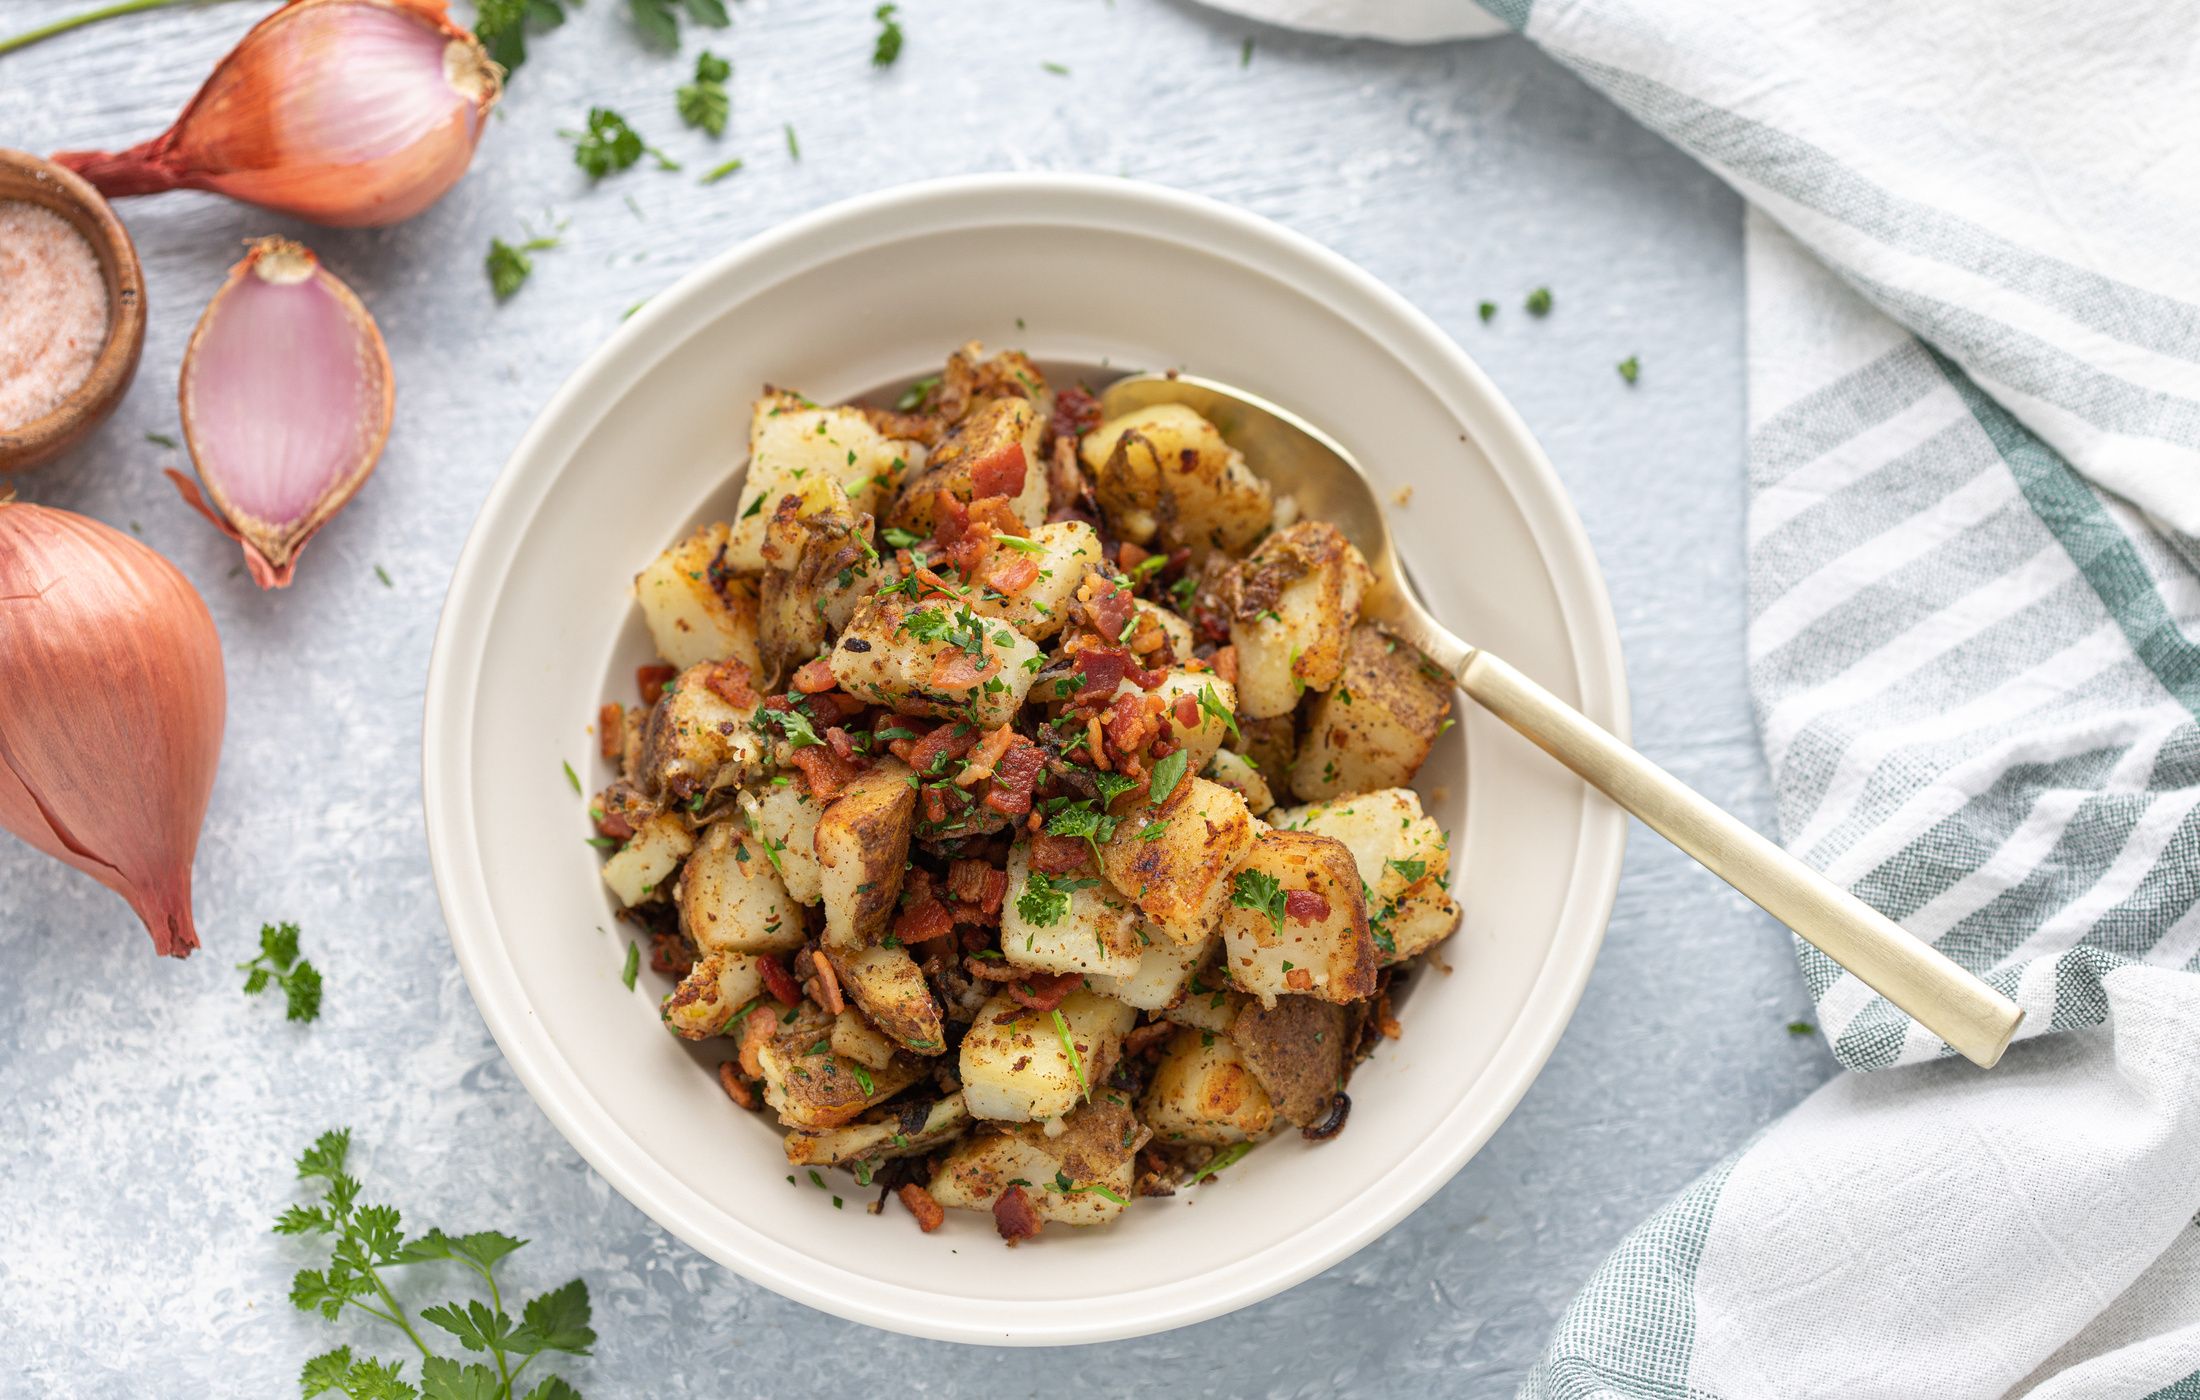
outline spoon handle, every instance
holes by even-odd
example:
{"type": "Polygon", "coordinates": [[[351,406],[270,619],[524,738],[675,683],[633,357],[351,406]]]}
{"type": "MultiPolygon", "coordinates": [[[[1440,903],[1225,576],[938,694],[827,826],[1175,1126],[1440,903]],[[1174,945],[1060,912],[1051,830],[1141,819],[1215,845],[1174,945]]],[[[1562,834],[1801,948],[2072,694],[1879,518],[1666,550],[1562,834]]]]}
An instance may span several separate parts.
{"type": "Polygon", "coordinates": [[[2023,1010],[1984,982],[1697,793],[1501,659],[1479,650],[1471,652],[1455,677],[1465,693],[1840,964],[1974,1063],[1989,1068],[1997,1062],[2023,1017],[2023,1010]]]}

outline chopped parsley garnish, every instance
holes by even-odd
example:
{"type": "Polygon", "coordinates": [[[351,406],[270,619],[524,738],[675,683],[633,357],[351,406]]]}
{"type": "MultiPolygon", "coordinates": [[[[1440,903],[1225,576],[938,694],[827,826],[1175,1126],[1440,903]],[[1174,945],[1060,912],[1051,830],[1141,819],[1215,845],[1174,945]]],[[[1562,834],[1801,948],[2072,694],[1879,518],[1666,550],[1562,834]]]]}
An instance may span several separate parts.
{"type": "Polygon", "coordinates": [[[679,15],[683,10],[689,20],[706,27],[725,28],[731,22],[723,0],[627,0],[635,26],[648,41],[666,48],[676,48],[679,42],[679,15]]]}
{"type": "Polygon", "coordinates": [[[1029,873],[1025,890],[1017,899],[1017,912],[1028,922],[1040,928],[1053,927],[1068,915],[1073,891],[1095,886],[1098,882],[1092,879],[1077,879],[1052,876],[1043,871],[1034,870],[1029,873]]]}
{"type": "Polygon", "coordinates": [[[1816,1034],[1816,1026],[1809,1022],[1797,1020],[1787,1024],[1786,1029],[1791,1036],[1802,1037],[1816,1034]]]}
{"type": "Polygon", "coordinates": [[[874,17],[880,24],[880,30],[876,38],[872,58],[873,65],[881,68],[891,66],[900,56],[904,38],[902,29],[895,17],[899,5],[886,3],[875,8],[874,17]]]}
{"type": "Polygon", "coordinates": [[[1220,1149],[1190,1177],[1190,1184],[1195,1184],[1213,1176],[1240,1160],[1252,1150],[1254,1144],[1250,1142],[1238,1142],[1220,1149]]]}
{"type": "Polygon", "coordinates": [[[687,126],[701,129],[714,137],[723,135],[730,113],[730,96],[725,85],[733,71],[730,62],[706,49],[697,58],[694,81],[676,89],[676,109],[687,126]]]}
{"type": "MultiPolygon", "coordinates": [[[[876,1094],[875,1084],[869,1070],[860,1063],[851,1063],[850,1068],[862,1091],[867,1097],[876,1094]]],[[[867,1180],[858,1183],[868,1185],[867,1180]]]]}
{"type": "Polygon", "coordinates": [[[1222,722],[1234,739],[1243,739],[1233,711],[1223,704],[1211,685],[1202,686],[1198,698],[1199,708],[1202,714],[1222,722]]]}
{"type": "Polygon", "coordinates": [[[524,64],[527,57],[525,30],[531,26],[538,29],[554,28],[565,20],[564,0],[477,0],[474,34],[508,75],[524,64]]]}
{"type": "Polygon", "coordinates": [[[574,160],[593,180],[630,168],[647,152],[663,170],[679,170],[680,165],[656,149],[648,146],[622,115],[611,109],[596,107],[590,110],[586,131],[563,131],[559,134],[575,141],[574,160]]]}
{"type": "Polygon", "coordinates": [[[626,989],[633,990],[636,986],[640,961],[640,949],[638,944],[629,942],[621,975],[621,979],[626,989]]]}
{"type": "Polygon", "coordinates": [[[907,412],[919,410],[942,381],[940,375],[931,375],[915,381],[895,400],[894,407],[897,411],[907,412]]]}
{"type": "Polygon", "coordinates": [[[584,790],[578,776],[569,761],[562,762],[563,770],[573,791],[578,794],[584,790]]]}
{"type": "Polygon", "coordinates": [[[1025,537],[1007,534],[999,534],[994,537],[994,544],[1031,554],[1042,554],[1046,552],[1045,546],[1034,540],[1025,537]]]}
{"type": "Polygon", "coordinates": [[[495,296],[500,302],[515,294],[531,275],[533,264],[529,253],[557,247],[559,240],[554,237],[545,236],[529,238],[515,245],[494,237],[484,263],[495,296]]]}
{"type": "Polygon", "coordinates": [[[1082,1193],[1097,1194],[1119,1206],[1128,1204],[1126,1199],[1112,1189],[1098,1183],[1074,1184],[1065,1172],[1057,1171],[1053,1184],[1057,1194],[1070,1195],[1082,1193]]]}
{"type": "Polygon", "coordinates": [[[1424,878],[1427,868],[1425,861],[1416,859],[1412,860],[1391,859],[1385,863],[1403,876],[1410,883],[1417,882],[1424,878]]]}
{"type": "Polygon", "coordinates": [[[1234,906],[1262,914],[1269,918],[1278,934],[1283,931],[1286,903],[1286,895],[1275,878],[1263,872],[1248,869],[1239,871],[1233,882],[1231,902],[1234,906]]]}
{"type": "Polygon", "coordinates": [[[888,526],[882,532],[882,537],[889,547],[897,549],[912,548],[922,542],[922,537],[908,530],[898,527],[888,526]]]}
{"type": "Polygon", "coordinates": [[[295,923],[286,922],[279,924],[263,924],[260,933],[261,952],[249,961],[235,965],[248,974],[243,988],[247,995],[257,995],[272,984],[281,988],[286,997],[286,1020],[310,1023],[318,1017],[322,993],[322,977],[311,962],[299,957],[299,929],[295,923]]]}
{"type": "Polygon", "coordinates": [[[1112,805],[1115,799],[1139,786],[1138,780],[1119,774],[1109,772],[1093,771],[1090,775],[1100,793],[1100,799],[1103,805],[1112,805]]]}
{"type": "Polygon", "coordinates": [[[1478,314],[1481,321],[1487,323],[1493,320],[1499,309],[1497,303],[1485,300],[1479,303],[1478,314]]]}
{"type": "Polygon", "coordinates": [[[786,146],[791,159],[799,162],[801,158],[801,152],[798,138],[792,124],[788,123],[783,126],[786,146]]]}
{"type": "Polygon", "coordinates": [[[1049,835],[1085,838],[1098,858],[1100,844],[1112,838],[1118,819],[1098,808],[1092,800],[1054,799],[1061,803],[1049,816],[1045,829],[1049,835]]]}
{"type": "Polygon", "coordinates": [[[1042,69],[1057,76],[1069,76],[1071,71],[1067,66],[1057,62],[1047,61],[1041,64],[1042,69]]]}
{"type": "Polygon", "coordinates": [[[1091,1087],[1067,1023],[1061,1012],[1057,1009],[1049,1012],[1060,1042],[1071,1067],[1077,1078],[1086,1100],[1090,1099],[1091,1087]]]}
{"type": "Polygon", "coordinates": [[[1525,300],[1525,308],[1533,315],[1540,317],[1548,314],[1552,307],[1552,295],[1548,287],[1539,287],[1532,291],[1525,300]]]}
{"type": "Polygon", "coordinates": [[[757,723],[760,727],[773,726],[797,749],[822,743],[808,717],[799,710],[760,709],[757,713],[757,723]]]}
{"type": "Polygon", "coordinates": [[[725,177],[740,170],[745,163],[739,158],[733,158],[712,168],[700,177],[698,183],[705,185],[714,184],[725,177]]]}
{"type": "Polygon", "coordinates": [[[1149,801],[1157,806],[1164,802],[1173,792],[1185,775],[1188,764],[1188,751],[1180,748],[1155,762],[1150,775],[1149,801]]]}
{"type": "Polygon", "coordinates": [[[1166,832],[1166,824],[1160,821],[1153,821],[1139,831],[1139,840],[1149,842],[1159,839],[1166,832]]]}
{"type": "Polygon", "coordinates": [[[1632,355],[1617,364],[1617,371],[1622,379],[1627,383],[1631,385],[1637,382],[1639,375],[1639,358],[1632,355]]]}

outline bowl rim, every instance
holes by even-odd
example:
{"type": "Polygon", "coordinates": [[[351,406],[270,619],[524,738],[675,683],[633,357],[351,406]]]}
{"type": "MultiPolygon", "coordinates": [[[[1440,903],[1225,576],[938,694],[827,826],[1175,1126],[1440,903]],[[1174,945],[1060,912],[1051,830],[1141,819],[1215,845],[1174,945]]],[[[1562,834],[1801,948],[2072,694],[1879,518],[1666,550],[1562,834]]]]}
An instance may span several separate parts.
{"type": "Polygon", "coordinates": [[[802,253],[805,266],[942,226],[1077,225],[1076,212],[1107,206],[1202,231],[1206,249],[1242,257],[1251,248],[1316,274],[1301,289],[1359,325],[1402,363],[1408,358],[1486,411],[1475,430],[1546,559],[1569,636],[1584,712],[1624,740],[1630,731],[1628,697],[1614,612],[1586,534],[1554,468],[1497,387],[1435,322],[1361,267],[1307,237],[1252,213],[1200,195],[1112,176],[1019,173],[967,175],[916,181],[830,203],[749,237],[695,267],[629,317],[568,376],[538,413],[491,485],[454,567],[433,645],[423,703],[423,809],[431,866],[454,952],[486,1026],[532,1099],[595,1171],[658,1226],[746,1279],[821,1311],[905,1335],[988,1345],[1089,1344],[1171,1330],[1257,1303],[1338,1262],[1385,1233],[1453,1177],[1508,1117],[1555,1048],[1586,986],[1615,899],[1627,830],[1623,813],[1583,785],[1573,871],[1546,959],[1483,1077],[1492,1092],[1448,1105],[1421,1144],[1399,1157],[1376,1186],[1336,1205],[1323,1224],[1265,1245],[1219,1272],[1096,1299],[1028,1301],[988,1309],[983,1319],[938,1307],[938,1296],[825,1266],[736,1222],[738,1239],[697,1216],[655,1162],[562,1070],[563,1055],[522,995],[496,928],[472,832],[472,727],[483,640],[526,521],[560,473],[558,444],[581,440],[642,374],[653,343],[677,343],[709,317],[694,305],[711,286],[764,264],[767,282],[791,274],[771,261],[802,253]]]}

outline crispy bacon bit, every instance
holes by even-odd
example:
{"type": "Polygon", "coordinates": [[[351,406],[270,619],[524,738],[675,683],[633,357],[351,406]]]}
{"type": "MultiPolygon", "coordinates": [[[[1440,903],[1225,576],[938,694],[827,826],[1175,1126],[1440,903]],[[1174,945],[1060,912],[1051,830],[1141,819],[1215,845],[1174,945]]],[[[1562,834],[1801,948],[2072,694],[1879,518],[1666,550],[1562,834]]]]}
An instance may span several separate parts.
{"type": "Polygon", "coordinates": [[[599,750],[601,757],[607,760],[614,760],[621,757],[624,747],[624,710],[622,705],[616,702],[609,702],[600,707],[598,724],[599,750]]]}
{"type": "MultiPolygon", "coordinates": [[[[1161,701],[1150,694],[1129,693],[1118,696],[1106,712],[1104,723],[1107,742],[1117,756],[1127,756],[1136,753],[1158,732],[1161,701]]],[[[1194,717],[1196,721],[1196,699],[1194,717]]]]}
{"type": "Polygon", "coordinates": [[[1402,1039],[1402,1027],[1393,1014],[1389,993],[1387,988],[1377,1000],[1374,1015],[1375,1026],[1383,1037],[1391,1039],[1402,1039]]]}
{"type": "Polygon", "coordinates": [[[1040,570],[1038,562],[1028,554],[1016,552],[996,553],[981,573],[978,583],[1005,596],[1013,597],[1027,590],[1039,578],[1040,570]]]}
{"type": "Polygon", "coordinates": [[[935,661],[929,677],[929,684],[932,689],[947,691],[962,691],[974,688],[999,671],[1001,662],[990,656],[979,658],[957,648],[941,653],[935,661]]]}
{"type": "Polygon", "coordinates": [[[864,765],[841,756],[829,745],[807,745],[793,751],[790,761],[802,772],[810,796],[821,802],[834,801],[864,770],[864,765]]]}
{"type": "Polygon", "coordinates": [[[942,755],[952,758],[963,756],[975,745],[979,737],[974,727],[964,721],[948,720],[914,740],[893,740],[889,746],[890,750],[919,774],[929,774],[942,755]]]}
{"type": "Polygon", "coordinates": [[[950,862],[947,882],[949,894],[964,910],[982,916],[998,915],[1007,887],[1007,876],[1004,870],[978,859],[957,859],[950,862]]]}
{"type": "Polygon", "coordinates": [[[1293,968],[1285,974],[1285,984],[1290,991],[1305,992],[1311,991],[1313,984],[1311,971],[1304,968],[1293,968]]]}
{"type": "Polygon", "coordinates": [[[846,720],[865,713],[869,706],[867,702],[841,691],[827,691],[808,696],[805,703],[815,720],[830,723],[835,719],[846,720]]]}
{"type": "Polygon", "coordinates": [[[1065,875],[1084,869],[1089,861],[1090,851],[1086,843],[1079,838],[1041,833],[1032,839],[1030,861],[1032,868],[1051,875],[1065,875]]]}
{"type": "Polygon", "coordinates": [[[1118,546],[1116,565],[1119,571],[1127,575],[1154,553],[1133,542],[1125,541],[1118,546]]]}
{"type": "Polygon", "coordinates": [[[1007,494],[981,493],[968,506],[969,527],[974,531],[983,528],[995,536],[1004,535],[1025,536],[1028,532],[1007,494]]]}
{"type": "Polygon", "coordinates": [[[827,728],[824,737],[827,744],[838,758],[852,762],[858,758],[853,740],[846,730],[838,725],[827,728]]]}
{"type": "Polygon", "coordinates": [[[675,932],[653,932],[649,933],[651,944],[650,966],[653,972],[677,978],[685,978],[692,969],[695,961],[693,950],[684,938],[675,932]]]}
{"type": "Polygon", "coordinates": [[[1112,767],[1106,750],[1101,719],[1097,716],[1092,716],[1087,719],[1086,734],[1086,746],[1095,766],[1104,771],[1110,771],[1112,767]]]}
{"type": "Polygon", "coordinates": [[[643,704],[653,707],[661,697],[665,686],[678,675],[677,668],[667,665],[657,664],[638,667],[636,673],[637,683],[643,704]]]}
{"type": "Polygon", "coordinates": [[[970,477],[973,498],[1017,496],[1024,487],[1029,463],[1026,448],[1020,439],[1010,438],[970,465],[970,477]]]}
{"type": "Polygon", "coordinates": [[[930,1234],[939,1228],[945,1217],[944,1209],[922,1184],[911,1182],[899,1187],[895,1195],[915,1218],[922,1232],[930,1234]]]}
{"type": "Polygon", "coordinates": [[[1173,718],[1179,727],[1189,729],[1196,728],[1201,724],[1199,698],[1194,694],[1186,692],[1178,695],[1172,705],[1173,718]]]}
{"type": "Polygon", "coordinates": [[[803,998],[802,990],[777,956],[764,955],[757,958],[757,966],[768,993],[775,1000],[790,1007],[799,1005],[803,998]]]}
{"type": "Polygon", "coordinates": [[[988,732],[974,747],[965,766],[955,779],[956,784],[967,788],[973,787],[992,775],[999,760],[1016,737],[1012,729],[1004,724],[988,732]]]}
{"type": "Polygon", "coordinates": [[[740,1026],[738,1058],[742,1073],[751,1078],[761,1077],[760,1050],[771,1042],[780,1025],[777,1015],[752,1014],[743,1018],[740,1026]]]}
{"type": "Polygon", "coordinates": [[[1219,678],[1235,686],[1238,680],[1238,654],[1234,645],[1227,645],[1218,649],[1209,659],[1209,663],[1219,678]]]}
{"type": "Polygon", "coordinates": [[[1096,428],[1101,420],[1101,406],[1094,396],[1079,387],[1067,387],[1057,391],[1050,419],[1050,428],[1057,437],[1081,437],[1096,428]]]}
{"type": "Polygon", "coordinates": [[[1098,707],[1107,704],[1113,697],[1121,682],[1127,679],[1144,689],[1154,689],[1165,678],[1164,673],[1141,668],[1128,650],[1117,645],[1087,646],[1077,652],[1074,661],[1077,672],[1085,677],[1084,685],[1076,692],[1073,703],[1098,707]]]}
{"type": "Polygon", "coordinates": [[[996,762],[991,786],[984,799],[985,805],[1009,817],[1021,816],[1031,810],[1034,785],[1045,764],[1044,752],[1027,738],[1018,735],[996,762]]]}
{"type": "Polygon", "coordinates": [[[737,708],[754,708],[758,703],[758,697],[753,685],[752,673],[746,663],[738,658],[728,657],[714,664],[705,677],[706,687],[737,708]]]}
{"type": "Polygon", "coordinates": [[[1286,917],[1291,921],[1303,925],[1310,924],[1330,916],[1331,907],[1327,897],[1316,891],[1301,889],[1289,891],[1286,895],[1285,906],[1286,917]]]}
{"type": "Polygon", "coordinates": [[[813,694],[832,689],[836,683],[828,658],[818,657],[804,664],[794,672],[791,681],[793,689],[805,694],[813,694]]]}
{"type": "Polygon", "coordinates": [[[915,946],[948,936],[954,930],[954,912],[928,892],[922,900],[913,900],[899,915],[893,928],[893,937],[906,946],[915,946]]]}
{"type": "Polygon", "coordinates": [[[737,1066],[730,1060],[719,1064],[718,1075],[722,1087],[730,1099],[743,1109],[753,1111],[757,1108],[758,1102],[754,1089],[740,1077],[737,1066]]]}
{"type": "Polygon", "coordinates": [[[993,1207],[997,1233],[1012,1246],[1018,1241],[1038,1236],[1043,1225],[1022,1186],[1010,1186],[996,1200],[993,1207]]]}
{"type": "Polygon", "coordinates": [[[1121,641],[1136,611],[1133,596],[1126,590],[1107,584],[1103,590],[1094,590],[1096,596],[1086,599],[1086,607],[1095,628],[1108,643],[1116,643],[1121,641]]]}
{"type": "Polygon", "coordinates": [[[797,956],[797,966],[804,974],[803,991],[827,1013],[838,1017],[846,1008],[834,967],[824,955],[810,950],[805,950],[797,956]]]}
{"type": "Polygon", "coordinates": [[[1081,985],[1082,974],[1069,972],[1058,974],[1029,974],[1009,983],[1007,989],[1009,996],[1020,1005],[1038,1011],[1056,1010],[1069,994],[1081,985]]]}

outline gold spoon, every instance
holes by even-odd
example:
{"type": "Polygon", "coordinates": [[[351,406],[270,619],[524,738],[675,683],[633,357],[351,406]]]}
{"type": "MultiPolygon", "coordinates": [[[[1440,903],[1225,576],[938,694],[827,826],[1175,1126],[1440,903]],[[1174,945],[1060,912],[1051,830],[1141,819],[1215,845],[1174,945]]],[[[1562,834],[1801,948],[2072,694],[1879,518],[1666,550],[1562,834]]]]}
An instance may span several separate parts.
{"type": "Polygon", "coordinates": [[[1697,793],[1502,660],[1456,637],[1425,610],[1403,572],[1375,491],[1350,453],[1312,425],[1273,404],[1225,384],[1189,376],[1141,374],[1115,381],[1101,395],[1108,418],[1156,403],[1180,403],[1202,414],[1278,489],[1295,497],[1304,515],[1333,523],[1360,549],[1376,577],[1363,602],[1363,615],[1414,646],[1451,676],[1462,691],[1825,953],[1980,1067],[1996,1064],[2025,1014],[2011,1000],[1697,793]]]}

